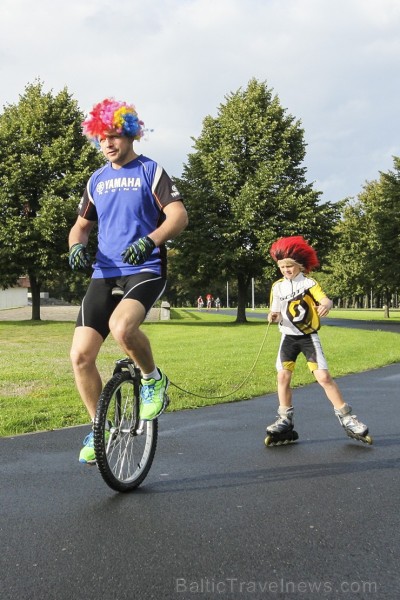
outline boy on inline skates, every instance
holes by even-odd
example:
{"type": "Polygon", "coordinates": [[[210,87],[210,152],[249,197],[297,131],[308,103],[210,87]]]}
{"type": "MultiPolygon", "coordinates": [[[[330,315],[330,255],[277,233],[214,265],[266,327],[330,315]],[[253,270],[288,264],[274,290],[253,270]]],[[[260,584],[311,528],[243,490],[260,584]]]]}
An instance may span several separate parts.
{"type": "Polygon", "coordinates": [[[330,375],[318,333],[320,326],[320,317],[327,316],[334,303],[328,298],[314,278],[309,276],[309,272],[319,264],[316,252],[301,236],[283,237],[273,243],[270,250],[271,257],[277,262],[283,277],[274,283],[271,290],[270,309],[268,316],[269,323],[277,322],[282,335],[276,363],[279,407],[277,420],[266,428],[267,435],[265,442],[267,446],[291,443],[298,439],[298,435],[294,428],[291,380],[297,358],[300,353],[304,353],[309,368],[316,380],[323,388],[334,409],[335,413],[348,436],[372,444],[372,440],[368,434],[368,427],[357,419],[349,405],[345,403],[338,386],[330,375]]]}

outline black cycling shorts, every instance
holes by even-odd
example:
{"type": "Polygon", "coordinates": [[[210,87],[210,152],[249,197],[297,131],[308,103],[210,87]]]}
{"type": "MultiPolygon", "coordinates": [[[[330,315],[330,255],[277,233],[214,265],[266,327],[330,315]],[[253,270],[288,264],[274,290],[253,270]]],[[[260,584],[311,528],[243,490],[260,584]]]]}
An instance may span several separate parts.
{"type": "Polygon", "coordinates": [[[166,280],[159,275],[149,272],[145,272],[137,274],[119,277],[96,279],[91,279],[77,318],[76,327],[85,326],[94,328],[105,340],[110,331],[109,326],[109,320],[111,315],[121,299],[133,299],[138,301],[144,306],[146,313],[150,310],[153,305],[165,290],[166,280]],[[112,293],[114,288],[118,288],[124,293],[119,296],[114,296],[112,293]]]}
{"type": "Polygon", "coordinates": [[[297,358],[301,352],[306,358],[308,367],[311,372],[318,369],[323,369],[327,371],[328,367],[318,334],[314,333],[312,334],[292,335],[284,334],[282,335],[276,363],[276,367],[278,371],[284,369],[294,371],[297,358]]]}

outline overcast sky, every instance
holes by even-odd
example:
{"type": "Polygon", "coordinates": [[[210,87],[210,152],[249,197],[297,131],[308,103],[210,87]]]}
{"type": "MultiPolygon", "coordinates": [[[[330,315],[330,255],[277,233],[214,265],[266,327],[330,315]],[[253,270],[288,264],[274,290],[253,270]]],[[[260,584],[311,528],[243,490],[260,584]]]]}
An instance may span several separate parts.
{"type": "Polygon", "coordinates": [[[67,0],[0,0],[0,35],[0,108],[17,102],[27,84],[41,78],[45,90],[57,93],[66,86],[85,114],[97,102],[108,96],[134,103],[147,128],[154,130],[135,149],[159,161],[172,176],[180,176],[192,147],[192,138],[200,135],[205,115],[215,116],[226,95],[246,87],[251,77],[267,83],[288,113],[300,120],[305,131],[307,180],[323,193],[322,201],[334,201],[359,194],[366,180],[378,179],[380,171],[389,171],[393,165],[392,156],[400,156],[400,0],[67,0]]]}

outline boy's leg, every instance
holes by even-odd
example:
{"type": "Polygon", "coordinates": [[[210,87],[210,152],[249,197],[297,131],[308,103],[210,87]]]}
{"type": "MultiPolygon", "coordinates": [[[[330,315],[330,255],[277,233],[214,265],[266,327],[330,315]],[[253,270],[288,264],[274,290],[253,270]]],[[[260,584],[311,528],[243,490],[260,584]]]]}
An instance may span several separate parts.
{"type": "Polygon", "coordinates": [[[294,346],[293,341],[290,337],[283,335],[281,340],[276,362],[277,376],[277,389],[279,402],[277,420],[266,427],[266,431],[268,435],[265,441],[267,446],[274,445],[278,445],[290,443],[298,439],[298,435],[294,430],[292,399],[291,380],[297,355],[297,351],[294,346]]]}
{"type": "Polygon", "coordinates": [[[294,429],[294,410],[292,406],[292,394],[290,386],[292,371],[284,369],[278,371],[278,398],[279,402],[277,419],[265,428],[268,435],[265,441],[266,446],[286,444],[296,440],[298,436],[294,429]]]}
{"type": "MultiPolygon", "coordinates": [[[[352,408],[345,402],[338,386],[331,376],[328,370],[324,369],[316,369],[314,372],[314,376],[323,388],[328,398],[331,402],[334,408],[334,414],[338,417],[339,421],[349,435],[358,439],[363,438],[368,434],[368,427],[356,418],[356,415],[352,415],[352,408]]],[[[367,440],[369,444],[373,442],[367,440]]]]}
{"type": "Polygon", "coordinates": [[[326,395],[332,404],[335,409],[342,409],[346,404],[339,388],[335,381],[332,378],[328,370],[326,369],[315,369],[313,372],[317,382],[322,386],[324,390],[326,395]]]}
{"type": "Polygon", "coordinates": [[[340,409],[345,405],[342,395],[338,386],[331,376],[328,370],[328,366],[322,347],[318,334],[316,333],[305,337],[302,343],[302,350],[306,358],[309,369],[313,374],[316,380],[323,388],[327,397],[335,408],[340,409]]]}
{"type": "Polygon", "coordinates": [[[288,408],[292,407],[292,390],[290,386],[291,382],[292,375],[292,371],[285,369],[281,369],[283,370],[278,371],[277,378],[277,390],[278,394],[279,406],[284,408],[288,408]]]}
{"type": "Polygon", "coordinates": [[[293,336],[288,336],[283,333],[281,339],[276,361],[277,379],[277,387],[279,406],[283,408],[290,408],[292,405],[292,400],[291,379],[299,352],[296,341],[293,336]]]}

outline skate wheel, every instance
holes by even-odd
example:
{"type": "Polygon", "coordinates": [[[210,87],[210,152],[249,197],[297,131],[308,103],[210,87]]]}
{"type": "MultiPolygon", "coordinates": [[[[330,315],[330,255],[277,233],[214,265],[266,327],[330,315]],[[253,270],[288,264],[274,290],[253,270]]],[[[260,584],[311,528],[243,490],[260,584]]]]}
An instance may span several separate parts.
{"type": "Polygon", "coordinates": [[[373,439],[370,435],[366,435],[364,439],[365,441],[365,443],[372,445],[373,443],[373,439]]]}
{"type": "Polygon", "coordinates": [[[293,431],[289,433],[287,437],[281,436],[280,437],[272,434],[268,434],[264,441],[264,442],[267,447],[274,446],[279,446],[288,445],[293,443],[297,441],[299,437],[297,432],[293,430],[293,431]]]}

